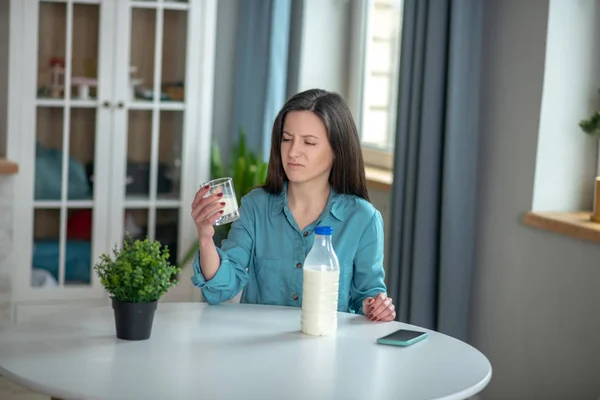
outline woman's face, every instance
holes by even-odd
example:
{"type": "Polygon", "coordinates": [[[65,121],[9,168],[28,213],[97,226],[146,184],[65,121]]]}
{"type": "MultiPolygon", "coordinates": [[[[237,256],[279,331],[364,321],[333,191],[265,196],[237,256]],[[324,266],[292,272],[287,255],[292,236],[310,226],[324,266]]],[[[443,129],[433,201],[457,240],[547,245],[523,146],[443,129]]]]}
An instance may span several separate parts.
{"type": "Polygon", "coordinates": [[[295,183],[304,183],[321,180],[327,181],[334,161],[334,155],[328,139],[326,127],[318,116],[309,111],[292,111],[287,114],[284,122],[281,146],[281,156],[283,167],[289,181],[295,183]]]}

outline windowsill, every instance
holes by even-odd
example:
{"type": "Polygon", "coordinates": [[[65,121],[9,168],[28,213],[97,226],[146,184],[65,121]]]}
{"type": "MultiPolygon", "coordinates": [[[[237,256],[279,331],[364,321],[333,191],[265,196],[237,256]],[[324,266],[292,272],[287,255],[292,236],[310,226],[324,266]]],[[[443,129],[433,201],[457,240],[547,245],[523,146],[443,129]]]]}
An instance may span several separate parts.
{"type": "Polygon", "coordinates": [[[524,221],[527,225],[541,229],[569,236],[574,238],[592,241],[600,243],[600,223],[589,220],[591,212],[587,211],[575,212],[536,212],[530,211],[524,216],[524,221]]]}
{"type": "Polygon", "coordinates": [[[0,158],[0,175],[4,175],[15,174],[18,172],[18,165],[15,163],[10,161],[3,158],[0,158]]]}
{"type": "Polygon", "coordinates": [[[384,151],[362,146],[361,148],[363,155],[363,159],[366,166],[372,167],[376,169],[387,170],[393,170],[394,156],[393,152],[384,151]]]}
{"type": "Polygon", "coordinates": [[[367,182],[367,186],[374,189],[388,192],[391,191],[393,180],[393,172],[390,170],[368,166],[366,166],[365,169],[366,178],[367,182]]]}

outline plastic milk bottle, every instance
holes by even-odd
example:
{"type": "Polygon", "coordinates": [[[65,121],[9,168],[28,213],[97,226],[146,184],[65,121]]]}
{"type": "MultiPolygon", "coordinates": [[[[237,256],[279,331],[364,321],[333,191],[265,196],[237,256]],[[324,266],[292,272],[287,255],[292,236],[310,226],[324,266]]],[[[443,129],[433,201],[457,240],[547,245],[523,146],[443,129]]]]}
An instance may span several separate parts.
{"type": "Polygon", "coordinates": [[[337,315],[340,267],[339,262],[332,245],[332,228],[328,226],[320,226],[315,228],[315,236],[314,243],[305,260],[303,274],[303,285],[301,327],[303,333],[320,336],[333,334],[337,329],[337,315]]]}

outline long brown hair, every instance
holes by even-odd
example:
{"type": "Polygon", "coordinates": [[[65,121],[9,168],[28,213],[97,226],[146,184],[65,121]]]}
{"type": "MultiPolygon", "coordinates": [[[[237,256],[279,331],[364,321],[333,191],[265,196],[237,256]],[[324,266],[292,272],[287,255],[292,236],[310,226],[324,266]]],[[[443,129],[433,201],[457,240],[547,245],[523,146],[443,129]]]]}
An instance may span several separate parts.
{"type": "Polygon", "coordinates": [[[321,119],[326,128],[330,144],[334,154],[334,160],[328,182],[337,193],[355,195],[364,199],[370,201],[367,189],[363,158],[357,128],[348,106],[339,94],[319,89],[311,89],[295,95],[288,100],[278,114],[273,124],[270,156],[266,181],[263,187],[266,191],[272,194],[279,194],[283,189],[283,185],[288,179],[283,168],[281,153],[282,132],[286,115],[292,111],[311,111],[321,119]]]}

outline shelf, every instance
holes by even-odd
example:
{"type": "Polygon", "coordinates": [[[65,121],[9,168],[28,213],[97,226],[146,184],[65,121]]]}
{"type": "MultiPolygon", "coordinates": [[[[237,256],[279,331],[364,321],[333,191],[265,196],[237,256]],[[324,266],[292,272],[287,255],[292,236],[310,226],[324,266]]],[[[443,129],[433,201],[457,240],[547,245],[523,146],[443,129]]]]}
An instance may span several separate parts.
{"type": "Polygon", "coordinates": [[[158,198],[153,202],[146,196],[128,196],[125,200],[125,207],[130,209],[135,208],[143,208],[141,209],[149,208],[153,203],[156,208],[179,208],[181,204],[181,200],[174,198],[158,198]]]}
{"type": "MultiPolygon", "coordinates": [[[[61,107],[65,107],[66,103],[65,99],[38,98],[36,101],[36,105],[39,107],[54,107],[52,108],[61,107]]],[[[69,102],[71,108],[94,108],[98,107],[98,100],[90,100],[70,99],[69,102]]]]}
{"type": "MultiPolygon", "coordinates": [[[[95,204],[93,200],[70,200],[63,202],[60,200],[34,200],[34,207],[40,209],[59,209],[64,203],[67,209],[84,209],[93,208],[95,204]]],[[[125,200],[125,207],[130,208],[149,208],[152,203],[148,197],[140,196],[128,196],[125,200]]],[[[156,208],[179,208],[181,204],[181,201],[175,198],[159,198],[153,203],[156,208]]]]}
{"type": "MultiPolygon", "coordinates": [[[[100,4],[101,0],[74,0],[73,3],[76,4],[100,4]]],[[[45,3],[66,3],[69,1],[67,0],[41,0],[45,3]]]]}
{"type": "MultiPolygon", "coordinates": [[[[53,99],[39,98],[35,100],[38,107],[47,107],[58,108],[65,107],[67,103],[65,99],[53,99]]],[[[157,110],[174,111],[181,111],[185,110],[185,104],[182,102],[172,101],[161,101],[156,106],[157,110]]],[[[96,108],[100,106],[98,100],[91,100],[69,99],[69,105],[73,108],[96,108]]],[[[152,110],[155,108],[155,104],[150,101],[138,101],[140,100],[129,103],[127,107],[131,110],[152,110]]]]}
{"type": "MultiPolygon", "coordinates": [[[[170,111],[168,110],[178,111],[182,111],[186,108],[183,102],[171,101],[162,101],[157,104],[159,110],[163,110],[170,111]]],[[[129,104],[128,108],[134,110],[152,110],[155,108],[155,104],[150,101],[134,101],[129,104]]]]}
{"type": "Polygon", "coordinates": [[[538,212],[530,211],[524,216],[524,223],[530,226],[576,238],[600,243],[600,223],[592,222],[589,217],[591,212],[587,211],[569,212],[538,212]]]}
{"type": "Polygon", "coordinates": [[[3,158],[0,158],[0,175],[7,175],[16,174],[18,171],[18,165],[15,163],[10,161],[3,158]]]}
{"type": "Polygon", "coordinates": [[[43,209],[56,209],[60,208],[64,203],[67,209],[88,209],[94,207],[94,200],[67,200],[65,203],[60,200],[34,200],[34,208],[43,209]]]}
{"type": "Polygon", "coordinates": [[[189,3],[170,1],[157,2],[145,1],[131,1],[131,8],[145,8],[154,9],[177,10],[189,10],[189,3]]]}

